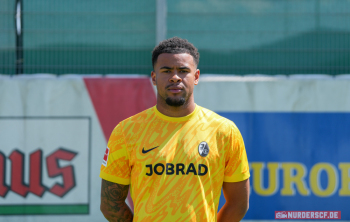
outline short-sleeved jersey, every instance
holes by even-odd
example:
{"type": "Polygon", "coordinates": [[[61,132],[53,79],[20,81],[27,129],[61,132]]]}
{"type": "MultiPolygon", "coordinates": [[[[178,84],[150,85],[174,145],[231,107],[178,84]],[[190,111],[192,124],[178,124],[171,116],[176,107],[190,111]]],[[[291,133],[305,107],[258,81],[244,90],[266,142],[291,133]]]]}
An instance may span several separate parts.
{"type": "Polygon", "coordinates": [[[161,221],[216,221],[219,201],[223,182],[236,182],[246,180],[250,176],[247,158],[243,140],[239,130],[233,122],[209,110],[196,105],[195,109],[190,115],[183,117],[168,117],[159,112],[155,106],[125,120],[119,123],[111,134],[101,168],[100,177],[108,181],[126,185],[131,184],[131,194],[134,204],[134,221],[150,221],[154,222],[161,221]]]}

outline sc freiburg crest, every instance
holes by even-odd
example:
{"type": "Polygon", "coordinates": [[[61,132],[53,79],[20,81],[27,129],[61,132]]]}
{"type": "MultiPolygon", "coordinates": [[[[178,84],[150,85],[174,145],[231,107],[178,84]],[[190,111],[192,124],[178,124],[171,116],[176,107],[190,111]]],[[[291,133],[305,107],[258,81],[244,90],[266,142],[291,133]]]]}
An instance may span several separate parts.
{"type": "Polygon", "coordinates": [[[198,147],[198,151],[199,153],[202,157],[206,157],[209,153],[209,147],[207,143],[207,142],[204,141],[200,143],[198,147]]]}

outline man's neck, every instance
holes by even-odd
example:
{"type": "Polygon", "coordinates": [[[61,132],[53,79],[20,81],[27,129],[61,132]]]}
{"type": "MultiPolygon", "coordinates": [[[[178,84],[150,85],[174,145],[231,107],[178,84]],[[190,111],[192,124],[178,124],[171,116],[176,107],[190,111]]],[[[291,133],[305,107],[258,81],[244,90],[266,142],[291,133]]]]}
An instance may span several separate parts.
{"type": "Polygon", "coordinates": [[[186,116],[192,113],[195,109],[196,105],[195,105],[193,97],[188,99],[188,100],[184,105],[176,107],[174,106],[170,106],[163,100],[158,97],[157,100],[157,110],[161,113],[167,116],[172,117],[181,117],[186,116]]]}

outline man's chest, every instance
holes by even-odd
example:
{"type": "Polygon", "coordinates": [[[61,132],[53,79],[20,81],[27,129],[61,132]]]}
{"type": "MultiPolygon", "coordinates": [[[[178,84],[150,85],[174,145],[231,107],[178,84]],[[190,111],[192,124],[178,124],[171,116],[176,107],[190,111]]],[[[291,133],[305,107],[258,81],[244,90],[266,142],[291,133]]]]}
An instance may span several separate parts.
{"type": "Polygon", "coordinates": [[[165,137],[160,137],[151,141],[146,138],[138,140],[130,153],[130,161],[133,176],[144,176],[148,177],[160,175],[179,176],[185,175],[204,176],[208,174],[213,169],[217,169],[219,166],[224,164],[224,152],[223,145],[215,134],[205,133],[193,133],[189,132],[185,133],[180,131],[181,132],[174,132],[171,136],[165,137]]]}

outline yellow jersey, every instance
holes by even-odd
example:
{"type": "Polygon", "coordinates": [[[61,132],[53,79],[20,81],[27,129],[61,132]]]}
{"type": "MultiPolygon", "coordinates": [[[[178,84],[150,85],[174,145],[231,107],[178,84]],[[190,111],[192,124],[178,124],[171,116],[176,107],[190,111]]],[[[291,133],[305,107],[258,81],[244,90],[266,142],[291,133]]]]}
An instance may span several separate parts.
{"type": "Polygon", "coordinates": [[[233,122],[209,110],[196,105],[195,110],[189,115],[182,117],[168,117],[159,112],[155,106],[125,120],[119,123],[111,134],[101,168],[100,177],[108,181],[125,185],[130,185],[131,194],[134,204],[134,221],[141,222],[174,221],[206,221],[211,222],[217,220],[217,211],[223,182],[236,182],[245,180],[249,178],[249,167],[243,140],[239,130],[233,122]]]}

